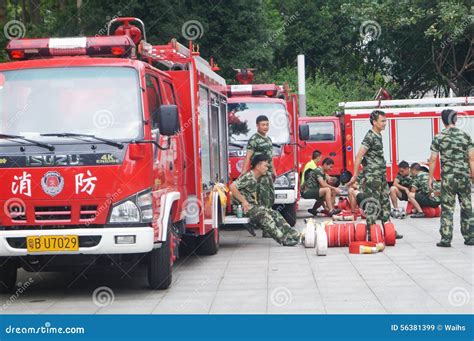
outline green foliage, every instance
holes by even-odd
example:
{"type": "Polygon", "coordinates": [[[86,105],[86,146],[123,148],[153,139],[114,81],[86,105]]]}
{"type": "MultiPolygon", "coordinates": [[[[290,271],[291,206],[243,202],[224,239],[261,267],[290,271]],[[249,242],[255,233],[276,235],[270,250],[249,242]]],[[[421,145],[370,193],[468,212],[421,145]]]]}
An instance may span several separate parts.
{"type": "MultiPolygon", "coordinates": [[[[241,0],[237,1],[155,0],[83,1],[83,6],[78,9],[76,0],[34,0],[40,4],[38,11],[32,9],[33,0],[17,1],[5,0],[6,7],[0,10],[0,31],[6,22],[13,19],[24,21],[27,37],[58,37],[105,34],[107,21],[116,16],[133,16],[141,18],[146,25],[148,41],[154,44],[164,44],[174,37],[187,46],[187,41],[182,34],[183,26],[190,21],[198,21],[202,29],[195,43],[199,44],[202,56],[208,58],[212,56],[221,68],[221,74],[230,82],[234,82],[234,68],[251,67],[256,68],[256,82],[291,82],[296,89],[296,56],[301,53],[306,55],[308,81],[307,88],[308,111],[317,114],[328,114],[336,109],[339,101],[371,99],[380,87],[388,88],[396,98],[419,96],[434,88],[452,88],[458,96],[473,94],[474,72],[473,43],[474,39],[474,13],[472,0],[422,0],[408,1],[386,0],[317,0],[311,1],[289,0],[241,0]],[[367,23],[373,23],[366,36],[364,30],[367,23]]],[[[0,45],[5,46],[7,42],[5,36],[0,34],[0,45]]],[[[0,53],[0,62],[7,60],[3,49],[0,53]]]]}
{"type": "MultiPolygon", "coordinates": [[[[317,73],[317,75],[309,76],[306,82],[307,112],[309,116],[325,116],[334,114],[335,111],[342,110],[337,106],[341,102],[348,101],[369,100],[373,98],[380,86],[381,85],[376,83],[382,81],[374,79],[371,83],[361,77],[357,77],[341,75],[335,76],[341,81],[337,85],[332,79],[334,77],[329,77],[322,73],[317,73]]],[[[293,68],[285,68],[276,73],[274,78],[277,83],[284,83],[286,80],[292,89],[297,89],[297,71],[293,68]]]]}

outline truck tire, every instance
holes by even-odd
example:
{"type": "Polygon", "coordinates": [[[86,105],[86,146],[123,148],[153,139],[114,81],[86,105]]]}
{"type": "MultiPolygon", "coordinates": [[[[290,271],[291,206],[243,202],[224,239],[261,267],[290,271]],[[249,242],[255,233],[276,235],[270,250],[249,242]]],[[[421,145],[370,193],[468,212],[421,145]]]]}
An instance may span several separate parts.
{"type": "Polygon", "coordinates": [[[191,235],[184,235],[181,237],[181,241],[179,245],[179,256],[181,257],[190,255],[196,252],[196,237],[191,235]]]}
{"type": "Polygon", "coordinates": [[[2,259],[0,262],[0,293],[8,293],[12,291],[15,287],[17,278],[17,266],[16,262],[10,259],[2,259]]]}
{"type": "Polygon", "coordinates": [[[167,238],[165,242],[163,242],[160,248],[155,248],[149,253],[148,270],[147,274],[148,276],[148,281],[150,289],[155,290],[160,290],[167,289],[170,285],[172,281],[172,268],[171,241],[172,237],[171,226],[171,221],[169,221],[168,226],[167,238]]]}
{"type": "Polygon", "coordinates": [[[217,254],[219,247],[219,229],[217,228],[212,230],[206,234],[202,236],[199,237],[197,241],[198,245],[196,250],[196,254],[201,255],[213,255],[217,254]]]}
{"type": "Polygon", "coordinates": [[[284,218],[291,227],[293,227],[296,225],[297,217],[297,212],[296,203],[292,203],[294,204],[288,204],[282,205],[281,213],[284,218]]]}

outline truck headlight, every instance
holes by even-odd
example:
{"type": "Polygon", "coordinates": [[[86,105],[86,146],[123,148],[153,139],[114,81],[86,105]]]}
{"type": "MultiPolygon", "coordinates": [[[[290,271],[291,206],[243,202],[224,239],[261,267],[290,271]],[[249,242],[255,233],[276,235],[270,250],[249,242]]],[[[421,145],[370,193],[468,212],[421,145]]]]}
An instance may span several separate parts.
{"type": "Polygon", "coordinates": [[[128,200],[123,203],[116,206],[112,209],[112,211],[109,222],[111,223],[115,223],[140,222],[140,213],[135,203],[130,200],[128,200]]]}
{"type": "Polygon", "coordinates": [[[125,201],[114,206],[109,219],[109,223],[148,223],[152,221],[153,214],[152,207],[152,195],[151,191],[145,191],[147,192],[137,194],[130,197],[125,201]]]}
{"type": "Polygon", "coordinates": [[[274,184],[275,188],[293,188],[295,185],[296,178],[295,177],[295,173],[294,171],[290,171],[276,178],[275,182],[274,184]]]}

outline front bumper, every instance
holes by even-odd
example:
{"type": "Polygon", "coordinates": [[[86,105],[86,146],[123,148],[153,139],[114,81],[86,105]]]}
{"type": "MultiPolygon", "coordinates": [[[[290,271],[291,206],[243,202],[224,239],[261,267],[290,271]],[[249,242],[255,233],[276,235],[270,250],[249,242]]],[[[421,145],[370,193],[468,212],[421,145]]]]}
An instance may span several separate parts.
{"type": "Polygon", "coordinates": [[[118,228],[90,228],[68,229],[46,230],[28,230],[0,231],[0,256],[15,256],[38,255],[63,255],[86,254],[92,255],[109,254],[120,254],[143,253],[149,252],[153,249],[154,241],[154,231],[152,227],[122,227],[118,228]],[[58,251],[36,252],[28,252],[26,246],[20,247],[11,241],[32,236],[47,236],[49,235],[77,235],[81,242],[81,238],[88,239],[93,239],[97,241],[96,245],[83,247],[80,245],[78,251],[58,251]],[[116,244],[115,239],[116,236],[131,236],[135,236],[135,244],[116,244]]]}

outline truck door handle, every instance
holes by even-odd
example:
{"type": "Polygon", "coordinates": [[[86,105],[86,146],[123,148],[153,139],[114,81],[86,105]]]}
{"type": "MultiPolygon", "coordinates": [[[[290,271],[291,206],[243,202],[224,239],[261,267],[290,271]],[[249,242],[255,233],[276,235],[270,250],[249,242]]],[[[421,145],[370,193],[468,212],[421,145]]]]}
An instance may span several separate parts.
{"type": "Polygon", "coordinates": [[[332,156],[336,156],[336,152],[332,152],[328,155],[332,156]]]}

